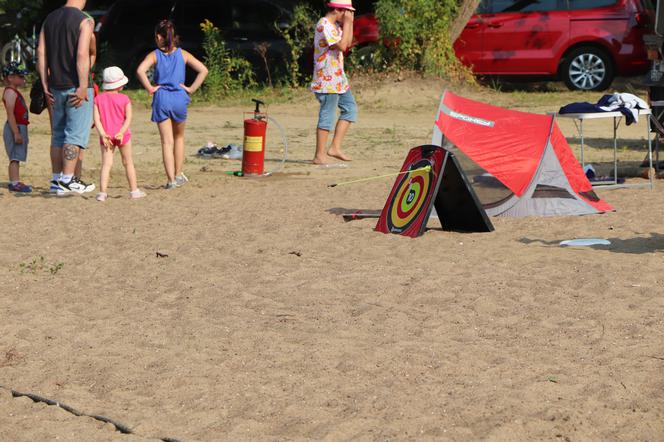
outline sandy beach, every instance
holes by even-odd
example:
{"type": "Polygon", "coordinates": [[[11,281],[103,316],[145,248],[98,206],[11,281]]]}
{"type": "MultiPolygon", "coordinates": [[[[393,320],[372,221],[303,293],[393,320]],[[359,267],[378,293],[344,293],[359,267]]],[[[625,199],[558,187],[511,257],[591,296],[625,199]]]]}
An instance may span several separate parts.
{"type": "MultiPolygon", "coordinates": [[[[47,115],[32,116],[30,155],[22,177],[37,188],[32,195],[18,196],[0,188],[0,288],[0,440],[121,441],[171,439],[182,441],[319,440],[652,441],[664,439],[664,278],[662,271],[664,194],[661,187],[599,191],[617,211],[593,216],[541,218],[494,218],[495,232],[480,234],[445,232],[433,219],[423,237],[412,239],[374,233],[375,219],[343,222],[340,212],[382,209],[394,180],[386,179],[330,189],[327,184],[398,171],[409,148],[429,142],[443,83],[412,78],[402,82],[354,82],[361,120],[349,132],[345,149],[355,160],[345,169],[322,169],[307,163],[313,157],[317,103],[304,92],[268,110],[287,130],[290,157],[283,171],[263,180],[226,176],[240,167],[239,161],[196,158],[195,153],[207,141],[242,144],[242,115],[252,104],[191,107],[187,136],[187,186],[166,192],[158,133],[145,105],[136,105],[133,132],[139,184],[149,197],[131,201],[118,154],[107,201],[99,204],[93,196],[56,197],[45,194],[49,177],[47,115]],[[129,427],[133,434],[122,434],[113,425],[24,398],[13,398],[10,390],[39,395],[65,404],[84,414],[104,416],[129,427]],[[610,239],[610,247],[562,248],[561,240],[586,237],[610,239]]],[[[502,106],[544,114],[572,101],[596,100],[601,94],[508,92],[471,86],[453,89],[455,93],[502,106]]],[[[644,125],[620,127],[620,159],[642,159],[646,151],[644,125]]],[[[613,154],[609,122],[586,127],[591,159],[613,154]]],[[[101,157],[94,141],[85,162],[85,180],[97,182],[101,157]]],[[[271,126],[267,169],[276,168],[282,153],[277,130],[271,126]]],[[[559,122],[574,149],[579,149],[572,122],[559,122]]],[[[7,159],[0,158],[1,182],[5,182],[7,159]]]]}

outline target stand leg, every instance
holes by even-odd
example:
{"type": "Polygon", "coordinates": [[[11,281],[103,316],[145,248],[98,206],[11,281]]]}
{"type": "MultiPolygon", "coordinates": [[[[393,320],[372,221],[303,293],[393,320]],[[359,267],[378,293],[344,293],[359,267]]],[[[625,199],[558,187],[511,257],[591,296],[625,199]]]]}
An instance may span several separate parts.
{"type": "Polygon", "coordinates": [[[484,209],[467,177],[453,153],[447,151],[443,168],[443,175],[441,184],[434,201],[434,205],[443,229],[447,231],[478,232],[489,232],[494,231],[494,226],[484,209]]]}

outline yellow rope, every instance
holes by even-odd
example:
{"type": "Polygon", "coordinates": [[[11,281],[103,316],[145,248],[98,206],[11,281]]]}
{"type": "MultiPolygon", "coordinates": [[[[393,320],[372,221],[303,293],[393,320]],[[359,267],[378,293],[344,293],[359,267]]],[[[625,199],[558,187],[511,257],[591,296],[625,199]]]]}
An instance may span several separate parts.
{"type": "Polygon", "coordinates": [[[377,176],[359,179],[351,181],[328,185],[329,188],[362,182],[379,179],[406,174],[409,173],[421,171],[425,171],[427,172],[431,171],[431,165],[420,168],[396,173],[393,173],[377,176]]]}

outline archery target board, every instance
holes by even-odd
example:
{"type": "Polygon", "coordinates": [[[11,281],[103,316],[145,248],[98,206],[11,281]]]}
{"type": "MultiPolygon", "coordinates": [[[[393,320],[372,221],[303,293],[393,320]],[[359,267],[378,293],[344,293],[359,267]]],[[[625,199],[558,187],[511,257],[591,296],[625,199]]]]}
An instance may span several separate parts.
{"type": "Polygon", "coordinates": [[[434,205],[443,230],[454,230],[472,232],[489,232],[495,230],[454,155],[442,147],[430,145],[425,145],[411,149],[405,161],[381,213],[375,231],[413,237],[420,236],[424,233],[434,205]]]}
{"type": "Polygon", "coordinates": [[[398,176],[379,219],[376,230],[385,233],[392,233],[406,236],[415,237],[422,235],[424,231],[432,209],[434,197],[438,190],[442,176],[441,172],[445,156],[445,150],[434,146],[422,146],[411,149],[401,169],[402,174],[398,176]]]}

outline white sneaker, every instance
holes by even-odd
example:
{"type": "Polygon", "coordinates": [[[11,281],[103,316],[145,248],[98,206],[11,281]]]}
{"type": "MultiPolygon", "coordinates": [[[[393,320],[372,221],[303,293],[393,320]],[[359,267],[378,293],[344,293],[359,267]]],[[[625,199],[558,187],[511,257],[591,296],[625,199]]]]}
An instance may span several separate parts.
{"type": "Polygon", "coordinates": [[[93,192],[96,188],[96,187],[94,183],[87,183],[83,182],[80,178],[75,177],[74,176],[73,181],[84,188],[83,193],[93,192]]]}
{"type": "Polygon", "coordinates": [[[50,185],[49,191],[50,193],[55,194],[59,193],[61,190],[60,186],[59,186],[57,181],[52,180],[52,181],[49,182],[49,187],[50,185]]]}
{"type": "Polygon", "coordinates": [[[72,192],[81,194],[94,191],[96,187],[94,184],[88,184],[82,181],[78,178],[74,177],[70,182],[66,183],[62,181],[58,181],[58,184],[62,192],[63,193],[67,193],[72,192]]]}

